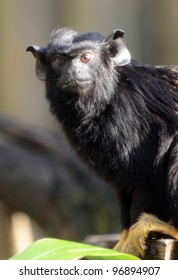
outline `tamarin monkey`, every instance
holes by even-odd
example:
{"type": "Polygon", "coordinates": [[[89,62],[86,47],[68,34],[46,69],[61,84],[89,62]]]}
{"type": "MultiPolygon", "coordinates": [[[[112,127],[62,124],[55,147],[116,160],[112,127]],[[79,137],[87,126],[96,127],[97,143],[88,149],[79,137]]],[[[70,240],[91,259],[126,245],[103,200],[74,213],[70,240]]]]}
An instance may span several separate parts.
{"type": "Polygon", "coordinates": [[[50,104],[51,111],[57,118],[67,138],[78,155],[92,169],[114,187],[116,191],[120,207],[122,230],[121,238],[115,248],[121,251],[131,253],[144,259],[146,239],[153,233],[160,233],[160,236],[178,239],[178,66],[153,66],[145,65],[131,59],[131,55],[126,46],[124,39],[124,31],[117,29],[110,36],[106,37],[96,32],[79,33],[71,29],[62,28],[53,31],[46,49],[32,44],[26,50],[32,52],[36,60],[36,74],[39,79],[45,81],[46,89],[46,96],[50,104]]]}

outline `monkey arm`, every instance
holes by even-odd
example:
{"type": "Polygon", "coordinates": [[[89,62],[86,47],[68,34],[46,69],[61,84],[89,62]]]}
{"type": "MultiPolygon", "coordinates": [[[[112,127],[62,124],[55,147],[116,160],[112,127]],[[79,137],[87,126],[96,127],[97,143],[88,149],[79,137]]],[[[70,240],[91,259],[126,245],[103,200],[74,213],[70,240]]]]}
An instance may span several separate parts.
{"type": "Polygon", "coordinates": [[[146,242],[148,241],[146,240],[158,238],[156,239],[165,238],[174,239],[178,239],[178,229],[160,220],[156,217],[154,215],[143,213],[137,222],[132,226],[130,228],[127,233],[124,229],[121,235],[121,240],[115,245],[114,249],[122,252],[132,254],[141,258],[144,259],[146,247],[146,242]]]}

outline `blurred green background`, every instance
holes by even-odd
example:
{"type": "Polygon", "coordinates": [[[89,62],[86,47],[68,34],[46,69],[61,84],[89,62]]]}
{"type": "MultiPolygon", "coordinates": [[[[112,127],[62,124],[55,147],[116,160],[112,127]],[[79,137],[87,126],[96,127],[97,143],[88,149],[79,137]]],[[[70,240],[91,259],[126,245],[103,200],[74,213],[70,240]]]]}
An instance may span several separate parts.
{"type": "MultiPolygon", "coordinates": [[[[59,133],[58,126],[55,120],[49,113],[49,108],[44,96],[44,84],[36,79],[35,74],[35,61],[30,53],[26,53],[26,48],[30,45],[35,44],[41,46],[46,46],[51,32],[54,28],[68,26],[80,32],[91,31],[97,31],[107,36],[112,33],[114,29],[119,28],[124,30],[126,34],[125,38],[127,46],[131,53],[133,59],[138,60],[143,63],[158,65],[174,64],[178,64],[178,0],[171,0],[167,1],[161,0],[72,0],[0,0],[0,113],[4,113],[13,118],[22,121],[28,126],[53,131],[59,133]]],[[[4,216],[1,223],[0,240],[0,258],[7,257],[11,254],[12,250],[7,254],[7,231],[1,232],[6,228],[7,220],[4,216]]],[[[106,232],[118,229],[116,225],[119,222],[115,216],[115,224],[110,227],[106,227],[106,232]]],[[[98,213],[103,211],[102,216],[107,216],[107,223],[111,223],[110,215],[106,215],[105,208],[100,207],[98,213]]],[[[72,231],[69,226],[67,235],[64,229],[64,235],[72,239],[72,231]]],[[[77,228],[82,227],[81,217],[79,217],[77,228]]],[[[4,209],[0,203],[0,217],[4,209]]],[[[102,232],[104,227],[97,219],[102,232]]],[[[89,224],[84,214],[83,220],[89,224]]],[[[85,180],[82,176],[83,183],[79,184],[84,184],[85,180]]],[[[92,199],[91,204],[95,205],[92,199]]],[[[70,197],[72,202],[73,196],[70,197]]],[[[4,135],[0,140],[4,139],[4,135]]],[[[79,207],[80,215],[81,211],[79,207]]]]}

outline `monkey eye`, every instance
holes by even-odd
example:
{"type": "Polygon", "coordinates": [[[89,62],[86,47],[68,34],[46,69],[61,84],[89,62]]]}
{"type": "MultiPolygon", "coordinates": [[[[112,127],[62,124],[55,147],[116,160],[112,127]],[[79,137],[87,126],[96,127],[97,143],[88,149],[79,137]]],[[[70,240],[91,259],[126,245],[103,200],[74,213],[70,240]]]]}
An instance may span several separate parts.
{"type": "Polygon", "coordinates": [[[67,58],[66,60],[64,57],[56,57],[55,62],[57,63],[55,64],[61,65],[68,64],[67,58]]]}
{"type": "Polygon", "coordinates": [[[92,52],[87,51],[89,52],[82,53],[80,57],[81,62],[86,63],[87,63],[93,60],[94,56],[94,53],[92,52]]]}

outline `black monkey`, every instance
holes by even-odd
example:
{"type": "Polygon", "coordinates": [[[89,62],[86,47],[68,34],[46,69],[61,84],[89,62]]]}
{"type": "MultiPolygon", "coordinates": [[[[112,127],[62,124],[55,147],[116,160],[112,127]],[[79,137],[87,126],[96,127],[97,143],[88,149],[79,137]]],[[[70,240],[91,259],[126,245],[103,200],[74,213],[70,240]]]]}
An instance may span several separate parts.
{"type": "Polygon", "coordinates": [[[125,33],[121,30],[115,30],[112,35],[106,38],[97,32],[79,33],[70,29],[64,28],[53,32],[46,49],[36,46],[29,46],[27,51],[31,51],[36,58],[36,73],[38,78],[45,81],[46,87],[46,96],[50,103],[51,111],[57,118],[71,144],[79,156],[94,170],[115,188],[119,200],[121,211],[121,220],[123,229],[121,239],[116,248],[122,251],[129,252],[144,258],[144,245],[150,231],[160,231],[163,235],[178,239],[178,188],[178,66],[155,67],[138,63],[132,59],[123,39],[125,33]],[[143,242],[139,243],[137,235],[142,236],[143,242]]]}

